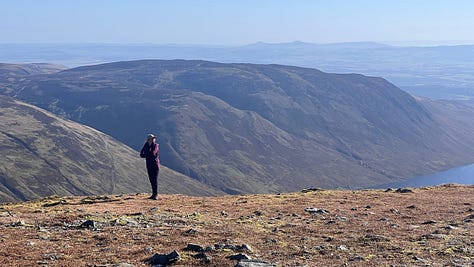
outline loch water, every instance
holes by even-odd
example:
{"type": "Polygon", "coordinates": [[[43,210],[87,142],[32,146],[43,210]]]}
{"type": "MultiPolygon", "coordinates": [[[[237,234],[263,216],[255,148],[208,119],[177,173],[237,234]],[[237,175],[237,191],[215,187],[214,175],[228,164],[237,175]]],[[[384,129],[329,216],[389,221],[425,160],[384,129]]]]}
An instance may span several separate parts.
{"type": "Polygon", "coordinates": [[[432,186],[436,185],[452,183],[468,185],[474,185],[474,163],[472,164],[454,168],[444,171],[428,175],[418,176],[414,177],[403,182],[392,183],[379,186],[375,188],[392,188],[413,187],[417,187],[432,186]]]}

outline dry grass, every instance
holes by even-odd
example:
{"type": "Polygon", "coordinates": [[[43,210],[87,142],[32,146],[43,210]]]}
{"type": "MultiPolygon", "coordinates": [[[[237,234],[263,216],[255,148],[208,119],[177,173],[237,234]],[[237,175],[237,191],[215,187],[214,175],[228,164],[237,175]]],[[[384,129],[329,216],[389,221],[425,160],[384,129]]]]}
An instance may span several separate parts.
{"type": "Polygon", "coordinates": [[[191,257],[197,253],[184,250],[188,243],[196,243],[205,247],[217,244],[250,245],[253,252],[245,251],[249,256],[283,266],[392,266],[443,266],[447,265],[470,266],[474,263],[474,186],[447,185],[439,187],[414,189],[414,193],[401,193],[372,190],[362,191],[322,191],[274,195],[255,195],[212,197],[191,197],[179,195],[161,195],[158,201],[147,200],[144,194],[101,197],[51,197],[35,201],[0,205],[0,266],[89,266],[119,263],[128,263],[138,266],[146,266],[144,261],[156,253],[167,254],[175,249],[182,255],[176,266],[233,266],[237,263],[224,257],[238,253],[230,250],[213,250],[206,253],[211,259],[210,264],[191,257]],[[313,215],[304,210],[309,207],[324,209],[330,213],[313,215]],[[81,223],[87,220],[96,221],[96,229],[80,228],[81,223]],[[196,233],[187,234],[188,229],[195,229],[196,233]]]}

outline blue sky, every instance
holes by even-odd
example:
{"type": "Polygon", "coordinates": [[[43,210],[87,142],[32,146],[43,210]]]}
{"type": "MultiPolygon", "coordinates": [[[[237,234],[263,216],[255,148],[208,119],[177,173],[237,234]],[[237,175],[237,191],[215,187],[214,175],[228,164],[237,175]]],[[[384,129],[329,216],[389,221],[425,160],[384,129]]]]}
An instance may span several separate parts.
{"type": "Polygon", "coordinates": [[[78,0],[74,1],[58,0],[0,0],[0,43],[83,43],[158,43],[236,45],[258,42],[291,42],[296,40],[317,43],[366,41],[395,42],[426,41],[442,42],[455,41],[460,43],[471,42],[474,38],[474,1],[470,0],[329,0],[272,0],[235,1],[185,0],[171,0],[167,1],[153,0],[78,0]]]}

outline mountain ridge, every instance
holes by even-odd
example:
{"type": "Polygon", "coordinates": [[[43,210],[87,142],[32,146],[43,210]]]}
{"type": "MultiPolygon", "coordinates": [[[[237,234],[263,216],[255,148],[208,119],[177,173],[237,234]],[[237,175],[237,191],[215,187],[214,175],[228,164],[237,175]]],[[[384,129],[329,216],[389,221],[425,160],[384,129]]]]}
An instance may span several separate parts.
{"type": "Polygon", "coordinates": [[[469,163],[474,160],[470,150],[474,145],[468,138],[461,143],[457,138],[463,131],[474,127],[466,116],[453,130],[447,127],[442,108],[428,109],[426,105],[383,79],[354,74],[332,74],[313,69],[280,65],[232,64],[192,60],[141,60],[80,67],[54,74],[31,77],[19,83],[7,83],[3,92],[98,129],[137,149],[142,145],[141,135],[157,130],[163,161],[175,170],[227,193],[259,193],[297,190],[309,186],[356,188],[406,179],[421,174],[469,163]]]}

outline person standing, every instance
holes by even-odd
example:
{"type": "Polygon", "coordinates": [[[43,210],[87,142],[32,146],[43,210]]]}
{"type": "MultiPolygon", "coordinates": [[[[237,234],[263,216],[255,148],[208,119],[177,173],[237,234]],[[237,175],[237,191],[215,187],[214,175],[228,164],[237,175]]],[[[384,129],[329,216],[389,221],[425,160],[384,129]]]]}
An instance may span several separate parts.
{"type": "Polygon", "coordinates": [[[147,139],[140,153],[140,157],[146,159],[146,166],[150,183],[152,190],[152,194],[149,199],[157,200],[158,190],[158,183],[157,183],[159,172],[160,167],[159,152],[159,145],[156,141],[156,136],[152,134],[148,134],[147,139]]]}

